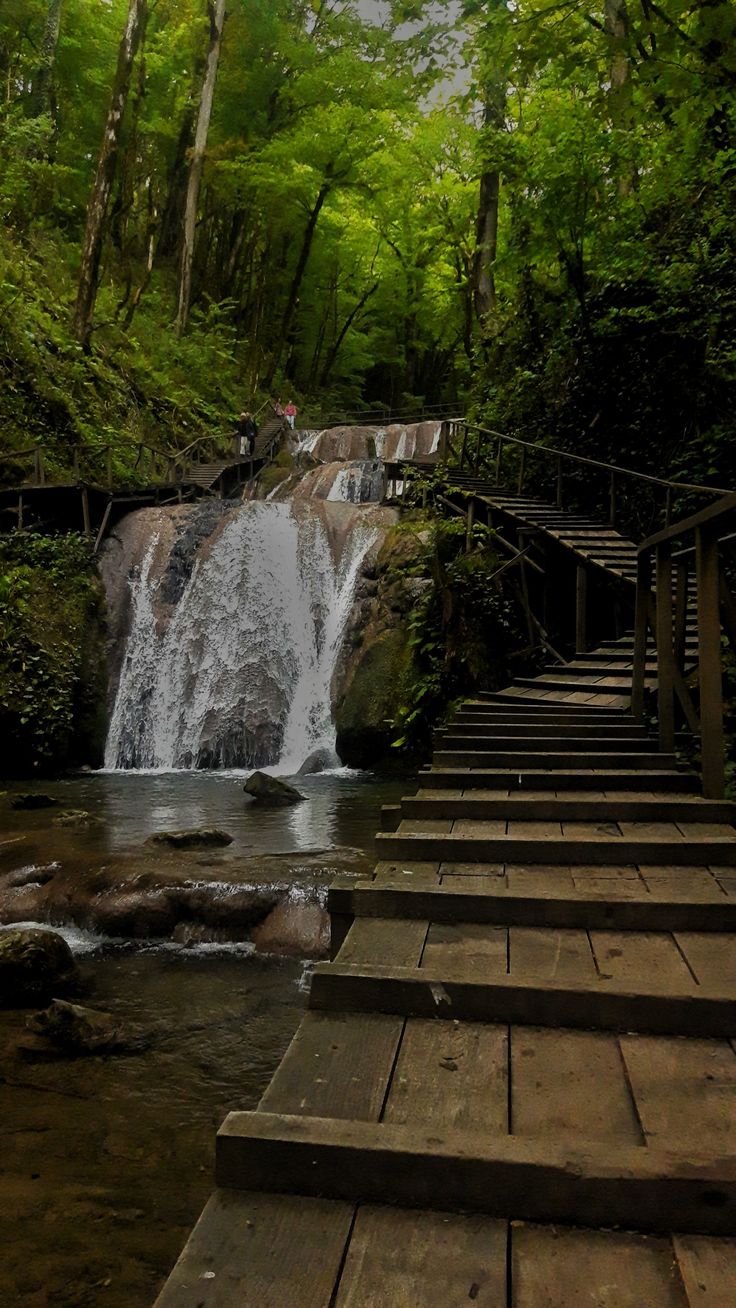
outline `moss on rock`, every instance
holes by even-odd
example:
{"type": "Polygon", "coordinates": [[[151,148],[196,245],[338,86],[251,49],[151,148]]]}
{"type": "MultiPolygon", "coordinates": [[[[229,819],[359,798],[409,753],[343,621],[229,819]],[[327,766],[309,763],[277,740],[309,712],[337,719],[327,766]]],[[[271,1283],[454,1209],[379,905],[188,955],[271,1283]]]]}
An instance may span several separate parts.
{"type": "Polygon", "coordinates": [[[386,759],[391,744],[393,719],[411,660],[407,629],[403,626],[383,628],[373,639],[369,632],[352,665],[349,679],[335,711],[335,721],[337,732],[337,752],[345,765],[368,768],[386,759]]]}

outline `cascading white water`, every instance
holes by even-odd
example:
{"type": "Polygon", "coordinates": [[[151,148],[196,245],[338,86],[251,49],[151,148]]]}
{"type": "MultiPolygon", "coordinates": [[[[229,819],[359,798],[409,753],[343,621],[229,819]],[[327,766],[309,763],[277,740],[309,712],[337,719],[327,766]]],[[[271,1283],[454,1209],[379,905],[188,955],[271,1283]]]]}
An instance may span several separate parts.
{"type": "Polygon", "coordinates": [[[313,750],[334,747],[329,686],[362,560],[379,532],[357,521],[336,562],[322,517],[307,504],[251,502],[233,509],[203,549],[166,624],[160,623],[160,577],[154,577],[155,537],[132,584],[130,630],[108,735],[105,765],[111,768],[166,768],[209,766],[277,766],[281,772],[294,772],[313,750]]]}

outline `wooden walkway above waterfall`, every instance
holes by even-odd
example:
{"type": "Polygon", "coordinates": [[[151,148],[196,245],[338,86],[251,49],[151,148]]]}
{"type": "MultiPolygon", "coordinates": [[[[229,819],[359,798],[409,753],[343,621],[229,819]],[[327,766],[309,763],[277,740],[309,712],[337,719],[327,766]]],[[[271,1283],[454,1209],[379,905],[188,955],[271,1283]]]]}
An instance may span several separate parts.
{"type": "Polygon", "coordinates": [[[332,961],[314,967],[305,1017],[256,1111],[231,1112],[217,1135],[216,1188],[160,1296],[159,1308],[511,1308],[735,1308],[736,1281],[736,803],[702,796],[700,778],[665,744],[673,687],[683,694],[681,666],[699,659],[702,738],[712,731],[716,689],[709,677],[714,605],[713,541],[736,510],[736,498],[698,518],[695,595],[664,566],[681,526],[639,548],[613,540],[608,554],[530,501],[496,494],[493,507],[559,539],[623,586],[638,572],[636,631],[504,689],[467,700],[436,738],[432,764],[420,773],[417,793],[386,810],[372,877],[331,887],[332,961]],[[658,737],[630,707],[633,668],[635,700],[656,687],[660,714],[658,737]],[[656,551],[655,615],[643,579],[649,549],[656,551]]]}

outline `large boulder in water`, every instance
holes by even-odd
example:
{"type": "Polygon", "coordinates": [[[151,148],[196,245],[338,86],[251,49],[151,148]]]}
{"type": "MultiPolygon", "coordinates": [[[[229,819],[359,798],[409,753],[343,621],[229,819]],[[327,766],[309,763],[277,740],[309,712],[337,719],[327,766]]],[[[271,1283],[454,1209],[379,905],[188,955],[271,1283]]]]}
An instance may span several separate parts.
{"type": "Polygon", "coordinates": [[[151,844],[163,845],[177,849],[190,849],[214,847],[223,847],[232,843],[233,837],[228,833],[216,828],[201,828],[156,832],[148,838],[146,843],[151,844]]]}
{"type": "Polygon", "coordinates": [[[245,793],[251,797],[257,804],[266,807],[280,807],[294,804],[304,801],[306,797],[293,787],[280,778],[272,777],[260,771],[256,771],[248,779],[243,788],[245,793]]]}
{"type": "Polygon", "coordinates": [[[17,928],[0,933],[0,1005],[4,1007],[20,1006],[50,997],[53,993],[74,987],[79,981],[78,968],[68,944],[59,933],[38,928],[17,928]]]}
{"type": "Polygon", "coordinates": [[[44,809],[54,807],[58,805],[58,800],[42,793],[34,793],[22,793],[14,796],[11,800],[11,809],[25,811],[44,809]]]}
{"type": "Polygon", "coordinates": [[[330,925],[328,912],[320,903],[286,899],[280,904],[257,926],[251,930],[251,939],[259,952],[291,956],[307,959],[317,959],[326,957],[329,951],[330,935],[330,925]]]}
{"type": "Polygon", "coordinates": [[[339,760],[335,752],[328,748],[318,748],[309,754],[298,770],[297,776],[318,774],[328,769],[339,766],[339,760]]]}

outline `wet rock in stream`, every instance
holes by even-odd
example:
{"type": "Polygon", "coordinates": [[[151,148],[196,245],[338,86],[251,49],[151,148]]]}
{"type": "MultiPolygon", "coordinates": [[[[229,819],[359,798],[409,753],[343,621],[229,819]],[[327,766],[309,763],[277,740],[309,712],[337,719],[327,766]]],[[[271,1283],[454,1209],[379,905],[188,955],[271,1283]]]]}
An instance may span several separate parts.
{"type": "MultiPolygon", "coordinates": [[[[79,1056],[141,1051],[149,1043],[140,1031],[117,1021],[111,1014],[55,998],[47,1009],[32,1016],[26,1023],[28,1030],[35,1036],[67,1055],[79,1056]]],[[[21,1046],[21,1052],[36,1052],[35,1046],[31,1049],[21,1046]]]]}
{"type": "Polygon", "coordinates": [[[25,1006],[58,992],[75,988],[79,982],[79,972],[70,948],[64,939],[58,933],[37,928],[21,928],[0,933],[0,1006],[8,1008],[25,1006]]]}

